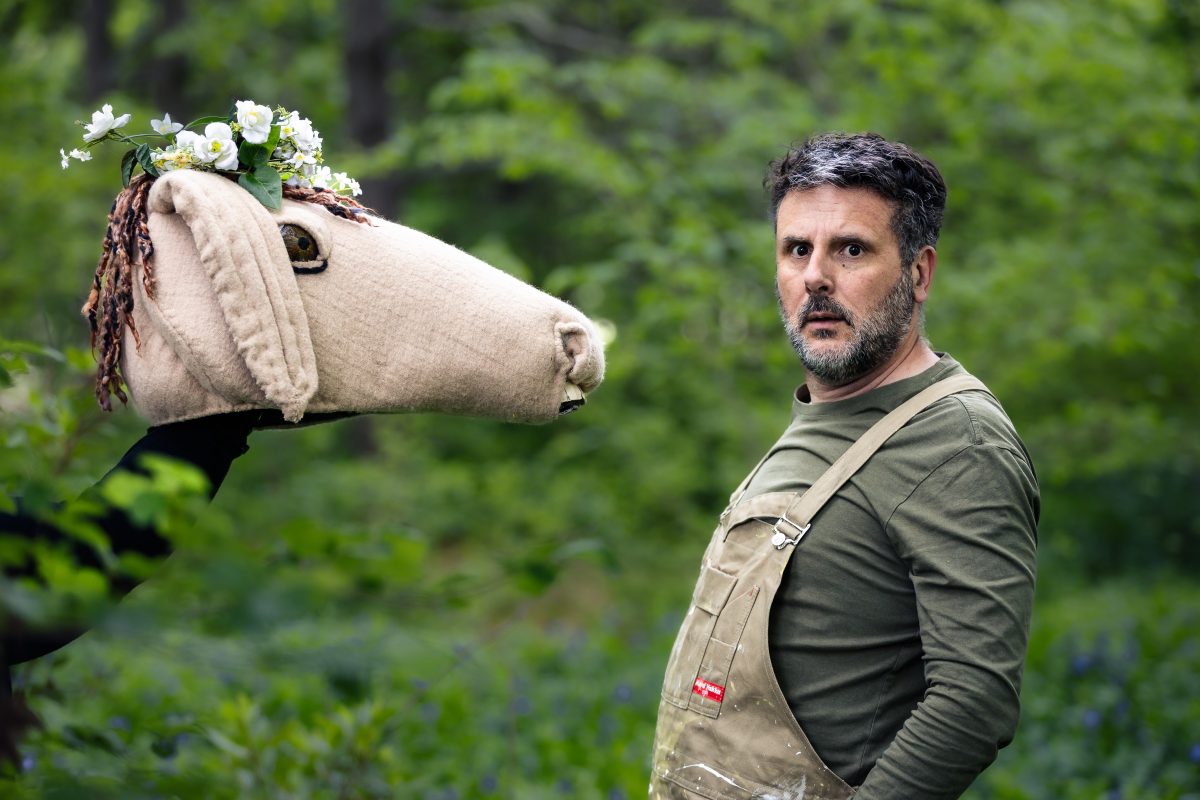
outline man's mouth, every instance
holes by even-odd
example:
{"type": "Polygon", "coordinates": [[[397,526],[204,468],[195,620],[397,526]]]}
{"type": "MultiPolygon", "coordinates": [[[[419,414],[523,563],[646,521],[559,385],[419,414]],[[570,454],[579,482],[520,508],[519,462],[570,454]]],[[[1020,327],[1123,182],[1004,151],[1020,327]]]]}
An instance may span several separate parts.
{"type": "Polygon", "coordinates": [[[845,322],[845,319],[840,315],[830,312],[811,312],[805,316],[802,327],[813,325],[820,327],[826,327],[841,322],[845,322]]]}

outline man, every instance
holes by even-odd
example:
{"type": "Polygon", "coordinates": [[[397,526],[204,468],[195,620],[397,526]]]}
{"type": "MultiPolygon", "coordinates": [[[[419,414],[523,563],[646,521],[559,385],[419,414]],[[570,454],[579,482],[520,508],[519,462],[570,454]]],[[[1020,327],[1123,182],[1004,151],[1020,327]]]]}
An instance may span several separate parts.
{"type": "Polygon", "coordinates": [[[846,798],[904,800],[958,797],[1011,739],[1018,719],[1018,692],[1033,598],[1039,494],[1032,461],[999,403],[950,356],[933,351],[921,331],[937,261],[936,244],[947,193],[936,166],[904,145],[872,134],[813,137],[772,165],[768,176],[776,237],[777,294],[785,328],[803,364],[806,383],[795,392],[791,425],[731,498],[704,557],[695,595],[668,664],[657,730],[651,792],[655,798],[846,798]]]}

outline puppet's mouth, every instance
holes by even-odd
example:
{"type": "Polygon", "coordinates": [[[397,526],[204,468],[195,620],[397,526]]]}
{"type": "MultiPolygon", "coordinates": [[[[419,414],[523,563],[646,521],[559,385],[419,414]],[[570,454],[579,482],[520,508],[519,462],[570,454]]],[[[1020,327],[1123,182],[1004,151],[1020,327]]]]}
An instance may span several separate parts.
{"type": "Polygon", "coordinates": [[[580,408],[587,402],[583,391],[577,386],[569,382],[564,385],[563,394],[559,409],[559,416],[570,413],[580,408]]]}

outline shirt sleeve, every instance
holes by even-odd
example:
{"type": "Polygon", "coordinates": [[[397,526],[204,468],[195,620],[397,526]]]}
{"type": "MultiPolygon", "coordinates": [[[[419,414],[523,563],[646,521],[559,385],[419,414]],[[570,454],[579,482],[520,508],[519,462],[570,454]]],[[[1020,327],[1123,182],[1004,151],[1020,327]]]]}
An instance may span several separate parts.
{"type": "MultiPolygon", "coordinates": [[[[211,499],[224,480],[234,459],[248,451],[247,438],[260,417],[258,412],[239,412],[152,427],[89,492],[93,492],[113,475],[122,472],[145,474],[141,459],[147,455],[166,456],[195,466],[207,477],[211,499]]],[[[120,509],[110,508],[94,521],[104,533],[114,554],[136,553],[151,558],[165,557],[170,551],[170,542],[153,528],[137,525],[120,509]]],[[[91,548],[21,509],[19,504],[15,514],[0,513],[0,532],[15,536],[67,543],[77,563],[103,570],[102,561],[91,548]]],[[[64,645],[81,634],[80,630],[36,631],[7,626],[0,643],[0,656],[7,664],[14,664],[42,656],[64,645]]],[[[112,575],[109,582],[114,593],[122,595],[133,589],[137,582],[125,575],[112,575]]],[[[32,564],[6,567],[7,576],[32,575],[32,564]]]]}
{"type": "Polygon", "coordinates": [[[927,692],[867,776],[855,796],[861,800],[957,798],[1013,737],[1019,716],[1019,687],[1027,644],[1035,581],[1036,526],[1040,506],[1035,475],[1024,453],[1005,446],[975,444],[962,450],[935,469],[894,512],[887,526],[900,555],[909,566],[916,600],[927,692]]]}

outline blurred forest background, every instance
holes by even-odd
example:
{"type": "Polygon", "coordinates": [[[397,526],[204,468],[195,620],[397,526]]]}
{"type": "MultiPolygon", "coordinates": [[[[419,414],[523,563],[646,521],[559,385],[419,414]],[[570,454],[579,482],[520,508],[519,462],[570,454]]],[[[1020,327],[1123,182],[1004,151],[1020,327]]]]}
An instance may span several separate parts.
{"type": "MultiPolygon", "coordinates": [[[[108,499],[161,522],[179,551],[84,638],[16,673],[46,725],[27,742],[24,774],[0,779],[0,796],[27,798],[631,798],[644,796],[661,673],[713,521],[731,489],[784,427],[800,369],[778,324],[762,172],[791,143],[820,130],[873,130],[910,143],[939,164],[951,189],[927,331],[1001,397],[1035,457],[1044,492],[1038,601],[1018,738],[972,788],[970,798],[1200,798],[1200,438],[1197,434],[1200,282],[1200,5],[1193,0],[707,0],[700,2],[213,0],[0,1],[0,171],[9,187],[0,225],[0,494],[40,505],[72,497],[97,480],[145,428],[131,409],[100,413],[91,397],[92,360],[80,314],[118,177],[119,146],[98,147],[94,161],[60,170],[58,148],[80,145],[77,121],[107,101],[140,132],[165,111],[178,121],[225,111],[236,98],[299,109],[324,134],[327,161],[363,181],[366,203],[564,297],[613,326],[608,377],[584,410],[547,427],[523,427],[435,416],[361,417],[297,431],[259,432],[210,507],[187,471],[168,468],[110,491],[108,499]]],[[[33,622],[104,605],[104,580],[46,548],[38,554],[46,585],[5,584],[6,610],[33,622]]]]}

